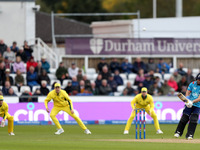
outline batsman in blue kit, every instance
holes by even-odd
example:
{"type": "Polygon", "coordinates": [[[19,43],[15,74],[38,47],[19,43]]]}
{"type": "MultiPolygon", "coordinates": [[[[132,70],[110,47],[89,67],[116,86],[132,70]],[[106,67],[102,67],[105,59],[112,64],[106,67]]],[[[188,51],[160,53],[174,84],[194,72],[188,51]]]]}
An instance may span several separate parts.
{"type": "Polygon", "coordinates": [[[188,131],[187,129],[186,139],[191,140],[192,140],[196,129],[196,127],[198,123],[199,116],[200,110],[200,72],[196,77],[196,81],[194,81],[190,83],[186,92],[186,97],[189,101],[189,103],[185,103],[185,107],[183,110],[183,114],[180,120],[174,135],[174,137],[178,138],[178,137],[182,136],[183,132],[185,127],[189,120],[188,131]]]}

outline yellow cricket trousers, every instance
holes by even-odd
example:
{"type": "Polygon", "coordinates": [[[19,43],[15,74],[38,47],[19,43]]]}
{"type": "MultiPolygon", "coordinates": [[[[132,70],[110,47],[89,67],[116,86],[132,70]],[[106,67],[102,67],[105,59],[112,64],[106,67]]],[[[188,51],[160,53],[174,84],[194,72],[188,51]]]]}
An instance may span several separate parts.
{"type": "Polygon", "coordinates": [[[83,123],[79,117],[74,114],[72,114],[70,108],[66,106],[64,107],[60,107],[54,106],[51,111],[50,116],[53,121],[58,129],[61,129],[62,128],[57,118],[56,119],[56,115],[61,111],[64,111],[68,113],[70,116],[74,118],[79,125],[83,130],[87,129],[87,128],[83,123]]]}
{"type": "MultiPolygon", "coordinates": [[[[150,113],[152,115],[150,115],[153,119],[154,120],[154,124],[156,131],[159,129],[160,129],[159,123],[157,117],[157,116],[154,110],[153,109],[150,113]]],[[[132,111],[131,116],[129,118],[125,127],[125,130],[129,130],[131,126],[131,124],[133,121],[136,115],[135,111],[132,111]]],[[[145,113],[146,111],[149,115],[149,113],[150,107],[146,107],[145,109],[145,113]]]]}
{"type": "MultiPolygon", "coordinates": [[[[7,118],[8,122],[8,133],[9,133],[13,132],[14,126],[14,117],[9,114],[8,114],[7,118]]],[[[2,115],[1,117],[3,117],[2,115]]]]}

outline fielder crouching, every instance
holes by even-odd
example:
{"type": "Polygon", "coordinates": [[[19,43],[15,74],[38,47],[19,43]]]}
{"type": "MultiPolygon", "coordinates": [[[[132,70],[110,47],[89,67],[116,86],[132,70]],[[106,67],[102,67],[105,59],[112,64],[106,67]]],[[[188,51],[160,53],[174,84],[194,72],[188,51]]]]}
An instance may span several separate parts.
{"type": "Polygon", "coordinates": [[[188,130],[186,134],[186,139],[191,140],[192,140],[195,132],[198,121],[200,110],[200,72],[196,77],[196,81],[194,81],[190,83],[186,92],[186,98],[189,99],[189,102],[184,104],[186,105],[185,108],[183,110],[183,114],[180,120],[174,135],[174,137],[178,138],[178,137],[182,136],[183,132],[185,127],[189,120],[188,130]]]}
{"type": "Polygon", "coordinates": [[[147,88],[143,87],[141,90],[141,93],[136,95],[132,101],[131,100],[131,105],[133,110],[130,117],[127,122],[124,132],[124,134],[129,134],[129,130],[132,122],[133,122],[134,119],[136,114],[135,113],[135,108],[139,109],[142,108],[140,109],[145,109],[146,112],[153,118],[154,122],[154,124],[156,131],[157,134],[163,134],[163,133],[160,129],[159,123],[157,117],[157,116],[154,110],[154,104],[153,99],[151,95],[147,94],[147,88]]]}

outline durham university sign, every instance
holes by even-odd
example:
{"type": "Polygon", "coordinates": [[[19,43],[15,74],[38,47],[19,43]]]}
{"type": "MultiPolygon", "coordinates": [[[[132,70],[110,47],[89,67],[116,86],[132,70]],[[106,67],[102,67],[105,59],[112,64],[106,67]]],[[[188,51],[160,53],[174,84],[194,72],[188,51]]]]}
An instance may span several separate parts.
{"type": "Polygon", "coordinates": [[[120,55],[164,55],[162,54],[169,55],[200,55],[200,39],[185,39],[165,38],[156,38],[152,39],[148,38],[137,39],[129,38],[107,38],[103,39],[99,38],[67,38],[66,41],[66,55],[120,55]]]}

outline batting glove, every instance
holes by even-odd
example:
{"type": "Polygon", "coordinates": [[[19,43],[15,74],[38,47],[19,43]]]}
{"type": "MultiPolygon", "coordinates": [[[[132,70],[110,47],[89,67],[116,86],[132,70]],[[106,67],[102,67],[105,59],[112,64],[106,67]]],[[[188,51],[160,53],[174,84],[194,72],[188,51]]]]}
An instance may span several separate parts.
{"type": "Polygon", "coordinates": [[[190,100],[187,101],[189,102],[184,104],[189,108],[191,108],[193,106],[193,102],[190,100]]]}

